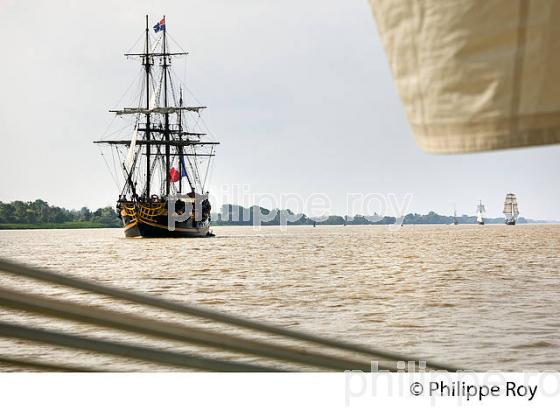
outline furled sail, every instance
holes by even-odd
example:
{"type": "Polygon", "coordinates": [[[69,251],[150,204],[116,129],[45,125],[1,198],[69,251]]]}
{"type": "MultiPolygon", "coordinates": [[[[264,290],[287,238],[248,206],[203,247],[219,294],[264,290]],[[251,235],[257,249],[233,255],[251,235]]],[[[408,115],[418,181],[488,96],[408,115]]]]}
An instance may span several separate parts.
{"type": "Polygon", "coordinates": [[[158,100],[158,96],[156,91],[154,90],[150,97],[149,106],[150,110],[152,110],[156,108],[156,101],[158,100]]]}
{"type": "Polygon", "coordinates": [[[560,1],[530,0],[463,0],[459,1],[437,0],[409,1],[369,0],[400,96],[404,104],[410,125],[419,145],[425,150],[435,153],[460,153],[556,143],[560,143],[560,83],[557,79],[560,67],[560,1]]]}
{"type": "Polygon", "coordinates": [[[138,135],[138,130],[137,125],[134,129],[133,134],[131,138],[130,145],[127,154],[127,156],[125,164],[126,171],[130,174],[132,170],[134,164],[135,156],[136,143],[138,135]]]}
{"type": "Polygon", "coordinates": [[[199,112],[207,107],[201,106],[193,106],[191,107],[155,107],[150,109],[142,108],[124,108],[120,110],[111,110],[109,111],[118,114],[116,115],[135,114],[172,114],[177,112],[184,111],[199,112]]]}

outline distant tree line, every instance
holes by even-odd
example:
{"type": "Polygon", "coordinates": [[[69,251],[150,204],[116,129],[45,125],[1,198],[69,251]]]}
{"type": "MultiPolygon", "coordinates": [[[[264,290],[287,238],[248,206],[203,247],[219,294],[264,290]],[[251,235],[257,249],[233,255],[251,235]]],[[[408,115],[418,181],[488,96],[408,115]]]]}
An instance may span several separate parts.
{"type": "MultiPolygon", "coordinates": [[[[440,215],[432,211],[426,215],[414,214],[407,214],[404,219],[405,224],[453,224],[453,217],[440,215]]],[[[457,222],[460,224],[476,224],[476,216],[461,215],[463,216],[457,216],[457,222]]],[[[484,218],[485,223],[490,224],[504,224],[506,220],[502,217],[498,218],[484,218]]],[[[536,221],[530,221],[520,216],[517,221],[519,223],[538,222],[536,221]]]]}
{"type": "MultiPolygon", "coordinates": [[[[229,204],[222,207],[221,213],[212,214],[213,225],[261,225],[268,226],[284,224],[294,225],[389,225],[397,223],[410,224],[453,224],[453,216],[446,216],[431,212],[425,215],[411,213],[398,220],[394,217],[373,215],[369,216],[356,215],[351,217],[333,215],[322,218],[309,217],[304,214],[296,214],[289,210],[270,210],[256,206],[248,208],[229,204]]],[[[0,228],[36,227],[55,228],[60,227],[79,228],[102,227],[122,227],[119,216],[113,207],[105,207],[92,211],[86,207],[76,210],[70,210],[60,207],[50,205],[45,201],[38,199],[34,201],[15,201],[8,203],[0,202],[0,228]]],[[[476,224],[476,216],[461,215],[457,217],[458,224],[476,224]]],[[[504,218],[486,218],[485,222],[489,224],[504,224],[504,218]]],[[[520,217],[518,223],[545,222],[529,220],[520,217]]]]}
{"type": "Polygon", "coordinates": [[[83,226],[117,227],[122,225],[114,208],[110,207],[100,208],[94,211],[84,207],[78,210],[72,210],[50,205],[45,201],[38,199],[34,201],[15,201],[8,203],[0,202],[0,224],[23,224],[27,225],[56,224],[65,224],[81,222],[83,226]]]}
{"type": "MultiPolygon", "coordinates": [[[[322,218],[315,218],[309,217],[304,214],[296,214],[289,210],[270,210],[256,206],[246,208],[236,205],[227,204],[222,207],[221,213],[217,213],[212,215],[213,224],[218,225],[269,225],[279,225],[283,221],[288,225],[381,225],[389,225],[397,223],[410,224],[453,224],[453,216],[448,216],[440,215],[434,212],[430,212],[426,215],[415,214],[408,214],[398,221],[396,217],[374,215],[370,216],[356,215],[351,217],[346,215],[346,217],[333,215],[322,218]]],[[[458,224],[472,224],[476,223],[476,216],[463,215],[457,217],[458,224]]],[[[504,218],[485,218],[485,222],[489,224],[504,224],[504,218]]],[[[536,222],[520,217],[518,223],[536,222]]]]}
{"type": "Polygon", "coordinates": [[[236,205],[225,204],[222,208],[222,212],[212,217],[216,225],[252,225],[256,222],[266,226],[283,224],[292,225],[342,225],[346,224],[351,225],[374,225],[393,224],[397,221],[395,217],[381,217],[376,215],[368,217],[359,215],[351,217],[347,216],[345,217],[334,215],[313,218],[301,213],[297,214],[288,209],[282,210],[277,209],[271,210],[256,206],[246,208],[236,205]]]}

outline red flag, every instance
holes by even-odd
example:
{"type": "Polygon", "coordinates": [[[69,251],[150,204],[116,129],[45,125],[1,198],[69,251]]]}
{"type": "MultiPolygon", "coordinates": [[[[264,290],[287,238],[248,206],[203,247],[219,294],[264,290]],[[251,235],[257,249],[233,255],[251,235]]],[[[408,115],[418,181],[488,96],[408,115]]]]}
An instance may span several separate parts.
{"type": "Polygon", "coordinates": [[[173,166],[170,170],[170,174],[169,172],[171,182],[176,182],[180,180],[180,174],[178,170],[174,167],[173,166]]]}

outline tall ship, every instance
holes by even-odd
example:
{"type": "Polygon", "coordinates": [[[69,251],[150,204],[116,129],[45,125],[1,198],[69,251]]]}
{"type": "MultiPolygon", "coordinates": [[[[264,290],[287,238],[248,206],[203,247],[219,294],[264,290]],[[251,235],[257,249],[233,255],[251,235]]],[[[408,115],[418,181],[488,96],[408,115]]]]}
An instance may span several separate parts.
{"type": "Polygon", "coordinates": [[[119,135],[119,139],[105,139],[93,142],[110,148],[113,161],[114,180],[122,186],[116,207],[122,221],[126,237],[200,237],[213,236],[210,230],[211,216],[211,206],[206,188],[208,174],[217,142],[208,140],[202,129],[204,122],[200,114],[206,106],[184,104],[183,93],[187,88],[172,68],[172,61],[187,56],[185,50],[174,51],[170,50],[170,37],[167,31],[165,17],[157,22],[151,32],[148,16],[146,16],[146,26],[143,35],[144,44],[142,51],[126,53],[127,58],[138,60],[142,66],[136,84],[131,106],[110,111],[126,124],[110,135],[119,135]]]}
{"type": "Polygon", "coordinates": [[[477,215],[476,220],[478,225],[483,225],[485,224],[484,217],[485,211],[486,213],[485,207],[482,202],[483,201],[479,201],[479,203],[477,206],[477,215]]]}
{"type": "Polygon", "coordinates": [[[504,204],[504,208],[503,212],[505,216],[505,225],[515,225],[517,221],[517,218],[519,214],[517,199],[516,195],[513,193],[507,193],[504,204]]]}
{"type": "Polygon", "coordinates": [[[458,221],[456,207],[454,207],[453,220],[453,225],[458,225],[458,221]]]}

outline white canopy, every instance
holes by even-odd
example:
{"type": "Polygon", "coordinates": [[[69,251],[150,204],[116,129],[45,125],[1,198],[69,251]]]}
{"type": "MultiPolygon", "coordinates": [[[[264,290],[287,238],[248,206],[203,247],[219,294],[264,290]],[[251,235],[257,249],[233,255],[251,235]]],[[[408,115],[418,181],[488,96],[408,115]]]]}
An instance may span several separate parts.
{"type": "Polygon", "coordinates": [[[560,12],[560,1],[549,0],[423,0],[417,1],[369,0],[373,11],[399,93],[404,104],[410,125],[419,145],[425,150],[436,153],[458,153],[547,144],[560,143],[560,12]]]}

